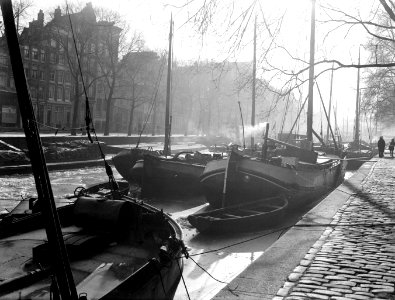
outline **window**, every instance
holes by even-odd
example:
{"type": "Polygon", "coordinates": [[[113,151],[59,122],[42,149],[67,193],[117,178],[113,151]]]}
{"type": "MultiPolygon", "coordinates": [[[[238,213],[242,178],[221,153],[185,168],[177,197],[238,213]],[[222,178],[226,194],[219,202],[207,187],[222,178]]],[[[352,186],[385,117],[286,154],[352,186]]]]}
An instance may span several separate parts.
{"type": "Polygon", "coordinates": [[[55,87],[54,85],[50,85],[49,87],[48,94],[48,98],[50,99],[54,99],[55,87]]]}
{"type": "Polygon", "coordinates": [[[70,101],[70,89],[71,88],[67,87],[65,89],[65,101],[70,101]]]}
{"type": "Polygon", "coordinates": [[[39,79],[41,80],[45,80],[45,72],[41,70],[39,72],[39,79]]]}
{"type": "Polygon", "coordinates": [[[15,82],[13,77],[10,77],[10,86],[11,88],[15,88],[15,82]]]}
{"type": "Polygon", "coordinates": [[[50,71],[50,81],[53,81],[54,83],[55,79],[55,71],[50,71]]]}
{"type": "Polygon", "coordinates": [[[57,48],[56,47],[57,43],[55,42],[57,41],[51,38],[50,43],[51,47],[57,48]]]}
{"type": "Polygon", "coordinates": [[[0,55],[0,65],[7,65],[7,56],[3,55],[0,55]]]}
{"type": "Polygon", "coordinates": [[[63,71],[57,71],[57,82],[59,83],[63,83],[63,71]]]}
{"type": "Polygon", "coordinates": [[[37,48],[32,48],[32,59],[34,60],[38,60],[39,58],[39,53],[37,48]]]}
{"type": "Polygon", "coordinates": [[[44,62],[46,61],[46,55],[45,50],[41,50],[41,56],[40,54],[41,58],[41,61],[44,62]]]}
{"type": "Polygon", "coordinates": [[[59,101],[63,100],[63,87],[59,86],[57,88],[57,98],[59,101]]]}
{"type": "Polygon", "coordinates": [[[64,65],[64,55],[63,54],[59,54],[58,58],[59,60],[59,64],[64,65]]]}
{"type": "Polygon", "coordinates": [[[97,88],[97,93],[98,95],[102,95],[103,93],[103,85],[102,81],[98,81],[97,88]]]}
{"type": "Polygon", "coordinates": [[[44,94],[43,87],[39,87],[38,94],[38,99],[43,100],[44,98],[44,94]]]}
{"type": "Polygon", "coordinates": [[[38,70],[34,69],[32,71],[32,78],[37,79],[38,77],[38,70]]]}
{"type": "Polygon", "coordinates": [[[5,88],[6,84],[6,74],[4,73],[0,73],[0,86],[4,86],[5,88]]]}
{"type": "Polygon", "coordinates": [[[64,77],[64,82],[66,83],[70,83],[70,78],[71,76],[69,72],[65,72],[64,77]]]}
{"type": "Polygon", "coordinates": [[[29,57],[29,46],[24,46],[24,58],[28,59],[29,57]]]}
{"type": "Polygon", "coordinates": [[[35,87],[31,87],[30,91],[31,95],[32,100],[33,99],[37,99],[37,91],[35,87]]]}
{"type": "Polygon", "coordinates": [[[50,63],[51,63],[55,64],[56,62],[56,54],[54,53],[50,53],[50,63]]]}

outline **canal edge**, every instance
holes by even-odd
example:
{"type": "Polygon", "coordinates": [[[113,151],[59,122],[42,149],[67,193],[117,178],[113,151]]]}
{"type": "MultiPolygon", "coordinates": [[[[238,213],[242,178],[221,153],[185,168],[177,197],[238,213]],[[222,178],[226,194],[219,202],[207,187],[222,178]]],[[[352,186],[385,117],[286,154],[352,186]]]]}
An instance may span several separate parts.
{"type": "Polygon", "coordinates": [[[299,226],[314,222],[314,224],[326,224],[336,222],[333,218],[338,212],[356,192],[360,191],[363,184],[369,177],[374,168],[376,159],[364,164],[360,168],[352,177],[340,185],[311,210],[305,214],[299,222],[291,228],[266,250],[264,254],[255,261],[212,298],[217,300],[222,299],[277,299],[276,295],[283,293],[286,294],[288,290],[292,288],[292,282],[289,282],[289,276],[297,276],[295,270],[303,264],[306,256],[313,255],[314,247],[320,247],[330,230],[331,231],[330,227],[322,226],[316,226],[308,229],[308,234],[306,234],[306,228],[300,228],[299,226]]]}

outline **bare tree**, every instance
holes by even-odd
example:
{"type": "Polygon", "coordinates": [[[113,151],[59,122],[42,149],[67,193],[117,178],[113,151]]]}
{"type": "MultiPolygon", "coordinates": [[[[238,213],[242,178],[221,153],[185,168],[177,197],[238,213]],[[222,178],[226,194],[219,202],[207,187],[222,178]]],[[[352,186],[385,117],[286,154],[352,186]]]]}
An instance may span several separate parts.
{"type": "MultiPolygon", "coordinates": [[[[27,24],[28,21],[27,21],[30,17],[30,9],[33,5],[33,1],[31,0],[20,0],[18,1],[13,1],[13,9],[17,32],[20,33],[27,24]]],[[[2,21],[0,21],[0,31],[2,35],[4,34],[4,30],[2,21]]],[[[1,16],[1,11],[0,14],[1,16]]]]}
{"type": "Polygon", "coordinates": [[[106,121],[104,131],[104,135],[109,135],[113,104],[113,103],[117,98],[115,91],[119,86],[119,82],[118,80],[122,72],[126,68],[126,64],[119,61],[119,57],[128,57],[131,53],[141,51],[144,45],[144,42],[140,34],[134,32],[131,39],[129,39],[130,29],[126,22],[121,17],[119,13],[109,10],[100,8],[96,12],[99,21],[97,25],[101,27],[99,32],[102,37],[103,43],[99,47],[97,54],[97,59],[100,73],[103,77],[108,91],[106,95],[106,121]]]}

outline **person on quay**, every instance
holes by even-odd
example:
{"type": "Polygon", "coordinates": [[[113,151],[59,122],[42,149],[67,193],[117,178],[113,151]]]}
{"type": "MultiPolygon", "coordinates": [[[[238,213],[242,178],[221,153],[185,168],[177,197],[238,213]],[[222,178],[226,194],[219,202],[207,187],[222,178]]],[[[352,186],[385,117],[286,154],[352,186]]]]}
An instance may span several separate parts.
{"type": "Polygon", "coordinates": [[[380,158],[384,157],[385,143],[384,138],[383,140],[383,136],[380,136],[379,140],[377,144],[378,146],[379,156],[380,158]]]}
{"type": "Polygon", "coordinates": [[[395,139],[393,138],[390,143],[389,146],[390,154],[393,159],[394,156],[393,155],[395,144],[395,139]]]}

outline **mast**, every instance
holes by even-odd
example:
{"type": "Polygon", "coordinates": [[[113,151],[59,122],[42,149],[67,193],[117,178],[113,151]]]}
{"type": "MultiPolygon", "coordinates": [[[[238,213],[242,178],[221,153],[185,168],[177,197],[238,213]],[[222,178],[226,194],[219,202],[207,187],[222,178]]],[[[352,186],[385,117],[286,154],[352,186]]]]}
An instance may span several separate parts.
{"type": "MultiPolygon", "coordinates": [[[[254,39],[253,46],[254,44],[253,55],[253,64],[252,93],[252,104],[251,121],[251,125],[253,129],[255,125],[255,107],[256,87],[256,26],[257,16],[255,16],[254,31],[254,39]]],[[[255,146],[253,130],[252,129],[251,140],[251,149],[255,146]]]]}
{"type": "Polygon", "coordinates": [[[170,23],[169,40],[168,60],[167,81],[166,103],[165,122],[165,132],[164,151],[164,155],[167,156],[171,154],[170,143],[170,109],[171,87],[171,75],[172,69],[171,71],[172,59],[172,41],[173,29],[173,25],[172,14],[171,17],[170,23]]]}
{"type": "Polygon", "coordinates": [[[47,168],[41,141],[27,84],[16,30],[14,20],[11,0],[1,0],[0,3],[3,16],[5,31],[16,89],[18,98],[18,102],[21,115],[34,176],[40,207],[45,224],[48,241],[51,251],[52,262],[54,269],[56,285],[60,293],[61,299],[77,299],[77,293],[72,274],[61,230],[47,168]]]}
{"type": "Polygon", "coordinates": [[[311,144],[308,146],[310,151],[312,147],[313,137],[312,125],[313,127],[313,99],[314,77],[314,68],[315,34],[315,0],[312,0],[311,23],[310,49],[310,62],[309,73],[309,91],[307,117],[307,139],[311,144]]]}
{"type": "Polygon", "coordinates": [[[331,80],[330,85],[330,96],[329,100],[328,117],[327,131],[326,136],[326,143],[328,143],[329,139],[330,120],[331,112],[332,93],[333,83],[334,64],[332,64],[331,80]]]}
{"type": "MultiPolygon", "coordinates": [[[[360,99],[360,87],[359,89],[360,83],[360,68],[358,68],[357,79],[357,87],[356,102],[355,123],[354,142],[355,144],[359,144],[359,139],[360,139],[359,135],[360,127],[359,129],[360,123],[360,99]]],[[[359,49],[359,54],[358,61],[358,65],[360,65],[360,47],[359,49]]]]}

